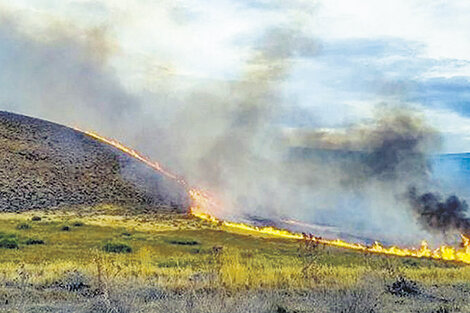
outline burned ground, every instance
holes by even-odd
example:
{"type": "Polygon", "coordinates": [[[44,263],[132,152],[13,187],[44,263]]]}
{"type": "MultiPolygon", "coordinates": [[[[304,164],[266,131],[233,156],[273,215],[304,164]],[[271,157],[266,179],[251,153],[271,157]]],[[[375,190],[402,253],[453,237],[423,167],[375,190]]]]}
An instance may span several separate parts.
{"type": "Polygon", "coordinates": [[[6,112],[0,112],[0,211],[22,211],[26,210],[102,204],[136,205],[168,210],[184,210],[187,202],[185,192],[182,187],[120,151],[73,129],[49,122],[6,112]]]}

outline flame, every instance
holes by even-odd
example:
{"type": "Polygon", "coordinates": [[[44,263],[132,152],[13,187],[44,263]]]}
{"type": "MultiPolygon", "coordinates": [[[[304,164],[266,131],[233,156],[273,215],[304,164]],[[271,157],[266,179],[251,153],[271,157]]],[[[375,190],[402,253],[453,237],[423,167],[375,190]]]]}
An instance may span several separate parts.
{"type": "Polygon", "coordinates": [[[364,245],[359,243],[352,243],[339,239],[327,239],[310,235],[291,232],[287,230],[279,229],[270,226],[264,227],[259,227],[242,223],[238,223],[220,220],[208,212],[215,212],[218,204],[208,193],[197,189],[190,189],[189,192],[192,202],[191,209],[191,214],[203,220],[229,228],[235,229],[242,232],[262,234],[289,239],[304,240],[309,240],[319,244],[352,250],[368,253],[390,255],[402,257],[427,258],[441,260],[460,262],[470,264],[470,237],[461,234],[462,243],[462,247],[458,248],[447,246],[442,246],[436,249],[431,250],[427,242],[423,240],[419,248],[401,248],[396,246],[384,247],[380,242],[376,242],[371,246],[364,245]]]}
{"type": "Polygon", "coordinates": [[[173,179],[177,181],[181,184],[187,186],[186,182],[180,177],[164,169],[158,162],[150,160],[150,159],[144,156],[137,151],[124,145],[116,140],[105,137],[91,131],[85,131],[78,128],[74,128],[74,129],[102,142],[112,146],[131,156],[147,165],[169,178],[173,179]]]}
{"type": "Polygon", "coordinates": [[[423,240],[419,248],[401,248],[396,246],[384,247],[380,242],[376,242],[371,246],[364,245],[359,243],[351,243],[338,239],[327,239],[303,233],[296,233],[270,226],[263,227],[259,227],[251,225],[221,220],[211,214],[210,212],[215,212],[222,207],[213,195],[205,191],[195,188],[190,188],[185,180],[165,169],[157,162],[155,162],[144,156],[134,149],[130,148],[115,140],[104,137],[94,132],[89,131],[85,131],[75,128],[77,130],[91,137],[116,148],[142,162],[167,177],[175,180],[187,189],[191,202],[190,213],[194,216],[202,220],[228,228],[243,232],[262,234],[282,238],[300,240],[309,240],[318,244],[358,251],[366,253],[389,255],[404,257],[425,258],[459,262],[470,264],[470,237],[462,234],[461,236],[462,242],[461,247],[457,248],[450,246],[441,246],[434,250],[430,249],[428,243],[423,240]]]}

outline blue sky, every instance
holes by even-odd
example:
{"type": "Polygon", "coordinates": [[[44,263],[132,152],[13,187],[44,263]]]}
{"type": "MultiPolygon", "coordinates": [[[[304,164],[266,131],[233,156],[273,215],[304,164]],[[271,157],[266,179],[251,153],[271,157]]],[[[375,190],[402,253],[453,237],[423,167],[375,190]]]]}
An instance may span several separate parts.
{"type": "Polygon", "coordinates": [[[14,14],[22,21],[25,31],[35,36],[54,23],[62,23],[68,27],[83,30],[94,28],[103,28],[114,48],[108,63],[123,85],[132,93],[160,88],[162,84],[171,81],[173,86],[191,86],[209,80],[236,80],[257,44],[268,30],[280,26],[291,26],[302,33],[302,39],[313,41],[318,48],[314,54],[293,53],[290,57],[292,67],[282,86],[285,106],[289,108],[285,123],[287,127],[311,127],[334,128],[371,117],[378,103],[399,103],[412,106],[422,111],[429,123],[440,131],[444,139],[442,152],[459,152],[470,151],[470,20],[470,5],[467,1],[415,0],[382,1],[372,0],[268,1],[202,0],[156,1],[144,0],[129,1],[95,0],[16,0],[13,4],[0,0],[0,10],[14,14]]]}

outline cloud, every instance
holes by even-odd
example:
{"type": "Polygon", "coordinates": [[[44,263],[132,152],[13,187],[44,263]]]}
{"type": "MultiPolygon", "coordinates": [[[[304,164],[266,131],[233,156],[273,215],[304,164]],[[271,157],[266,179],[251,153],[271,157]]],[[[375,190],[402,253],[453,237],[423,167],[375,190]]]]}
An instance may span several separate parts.
{"type": "Polygon", "coordinates": [[[470,116],[470,77],[451,77],[453,78],[440,77],[442,78],[434,77],[435,78],[423,79],[416,82],[416,89],[410,97],[413,102],[417,100],[427,106],[442,109],[448,109],[467,117],[470,116]]]}
{"type": "Polygon", "coordinates": [[[377,38],[386,37],[401,38],[405,40],[422,42],[425,47],[424,53],[427,57],[434,58],[467,59],[468,55],[469,44],[467,39],[470,23],[467,17],[470,7],[460,1],[443,2],[438,0],[428,1],[424,3],[418,0],[401,0],[384,3],[372,0],[363,1],[359,0],[335,0],[331,1],[321,1],[318,13],[318,18],[313,23],[313,27],[318,29],[319,34],[329,38],[377,38]]]}

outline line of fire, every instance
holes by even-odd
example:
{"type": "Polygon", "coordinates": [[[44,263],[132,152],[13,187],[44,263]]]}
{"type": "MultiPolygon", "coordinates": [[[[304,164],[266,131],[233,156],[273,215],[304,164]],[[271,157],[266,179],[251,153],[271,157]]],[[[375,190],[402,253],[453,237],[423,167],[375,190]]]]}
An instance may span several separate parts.
{"type": "Polygon", "coordinates": [[[389,255],[403,257],[424,258],[449,261],[470,264],[470,237],[461,234],[462,243],[459,247],[455,247],[444,245],[434,249],[430,248],[427,242],[423,240],[420,247],[416,248],[402,248],[395,246],[391,246],[387,247],[376,241],[373,245],[366,245],[358,243],[353,243],[338,239],[327,239],[310,234],[304,233],[297,233],[282,229],[270,226],[260,227],[242,223],[221,220],[210,213],[215,212],[220,205],[209,192],[189,186],[185,180],[178,176],[168,171],[157,162],[151,160],[135,150],[126,146],[115,140],[104,137],[94,132],[76,129],[91,137],[116,148],[149,166],[163,175],[176,181],[185,187],[188,192],[191,202],[189,212],[194,216],[204,221],[239,231],[249,233],[256,233],[276,237],[297,240],[304,240],[311,241],[317,244],[347,249],[365,253],[389,255]]]}

